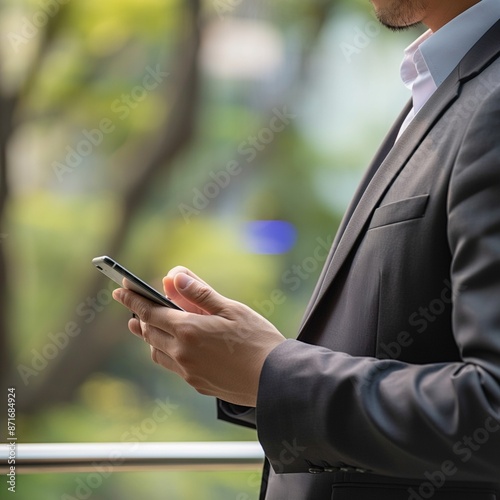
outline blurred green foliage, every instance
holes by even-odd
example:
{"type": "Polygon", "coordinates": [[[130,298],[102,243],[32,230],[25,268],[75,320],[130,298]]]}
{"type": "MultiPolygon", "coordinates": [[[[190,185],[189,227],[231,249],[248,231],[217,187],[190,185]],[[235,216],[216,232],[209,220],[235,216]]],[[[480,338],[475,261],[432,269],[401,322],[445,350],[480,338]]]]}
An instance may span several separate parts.
{"type": "MultiPolygon", "coordinates": [[[[387,34],[365,38],[351,62],[341,50],[341,41],[351,44],[371,19],[365,2],[281,1],[204,1],[199,16],[202,35],[208,26],[226,26],[239,17],[273,32],[280,45],[263,47],[254,39],[257,56],[276,49],[279,63],[259,74],[258,56],[255,77],[218,75],[216,67],[227,54],[211,59],[204,50],[211,40],[202,36],[194,128],[188,144],[158,170],[128,224],[119,255],[124,265],[160,288],[162,275],[177,264],[189,267],[222,293],[263,312],[287,337],[294,337],[322,264],[316,257],[319,243],[332,240],[348,199],[377,144],[406,96],[387,91],[383,71],[370,72],[381,53],[392,62],[408,39],[403,39],[397,48],[387,34]],[[297,228],[297,243],[288,253],[276,255],[254,254],[245,245],[245,223],[254,220],[287,220],[297,228]],[[243,152],[284,106],[296,117],[268,142],[259,142],[251,154],[243,152]],[[200,196],[218,173],[228,171],[229,162],[238,162],[239,171],[200,209],[200,196]],[[335,104],[352,108],[349,114],[330,113],[329,94],[341,94],[335,104]],[[342,139],[324,138],[328,122],[343,131],[342,139]],[[367,83],[370,93],[362,103],[353,90],[367,83]],[[285,279],[299,267],[303,270],[293,286],[285,279]],[[320,79],[323,73],[332,79],[332,89],[320,79]],[[270,300],[277,289],[282,295],[279,304],[270,300]],[[193,208],[188,218],[181,207],[193,208]],[[366,108],[370,98],[376,110],[366,108]]],[[[41,352],[52,334],[63,331],[69,320],[84,324],[80,308],[97,274],[89,262],[94,256],[108,253],[113,235],[128,209],[123,194],[140,173],[154,144],[169,139],[161,135],[177,100],[179,58],[189,33],[188,0],[3,0],[0,12],[3,33],[1,91],[7,96],[19,90],[19,101],[9,140],[8,173],[10,195],[3,219],[8,269],[9,345],[13,378],[20,364],[30,366],[34,351],[41,352]],[[97,142],[71,166],[68,159],[90,136],[97,142]],[[145,92],[140,90],[149,71],[162,72],[156,87],[145,92]],[[104,119],[112,132],[97,133],[104,119]]],[[[120,441],[125,432],[152,414],[157,397],[177,405],[169,420],[146,436],[148,441],[254,440],[255,432],[216,421],[214,400],[199,395],[176,377],[151,364],[148,348],[126,332],[127,311],[108,301],[95,310],[91,325],[98,339],[118,338],[104,346],[93,338],[96,354],[106,348],[106,357],[86,372],[71,394],[49,406],[20,413],[17,432],[21,442],[120,441]]],[[[249,499],[257,497],[259,472],[240,473],[115,473],[91,492],[94,499],[179,498],[249,499]]],[[[74,494],[81,474],[18,476],[20,498],[52,499],[74,494]]],[[[57,394],[57,387],[44,387],[44,376],[68,353],[64,347],[47,367],[25,385],[57,394]]],[[[238,47],[238,35],[225,39],[225,48],[238,47]]],[[[28,390],[18,381],[17,392],[28,390]]]]}

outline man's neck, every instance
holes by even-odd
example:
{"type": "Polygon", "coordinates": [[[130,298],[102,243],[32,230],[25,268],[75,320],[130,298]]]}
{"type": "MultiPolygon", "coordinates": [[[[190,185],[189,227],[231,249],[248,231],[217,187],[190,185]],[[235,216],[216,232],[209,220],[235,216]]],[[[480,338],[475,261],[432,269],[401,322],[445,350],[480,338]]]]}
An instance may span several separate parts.
{"type": "Polygon", "coordinates": [[[445,2],[441,0],[436,0],[432,2],[434,7],[428,9],[428,13],[422,22],[434,32],[438,30],[453,19],[480,1],[481,0],[457,0],[445,2]]]}

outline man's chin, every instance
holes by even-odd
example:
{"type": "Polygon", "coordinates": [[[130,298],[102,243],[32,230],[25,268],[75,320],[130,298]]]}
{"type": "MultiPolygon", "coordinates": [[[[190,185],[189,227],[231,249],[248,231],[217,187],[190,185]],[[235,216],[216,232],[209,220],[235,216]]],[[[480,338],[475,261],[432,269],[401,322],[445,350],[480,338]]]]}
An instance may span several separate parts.
{"type": "Polygon", "coordinates": [[[394,32],[400,32],[409,30],[413,28],[421,26],[422,22],[416,22],[411,24],[403,25],[394,25],[388,22],[386,22],[379,18],[379,22],[385,27],[390,30],[394,32]]]}
{"type": "Polygon", "coordinates": [[[408,23],[404,23],[398,24],[384,15],[384,13],[376,10],[375,13],[378,20],[384,27],[392,31],[397,32],[406,31],[413,28],[422,25],[421,21],[412,22],[408,23]]]}

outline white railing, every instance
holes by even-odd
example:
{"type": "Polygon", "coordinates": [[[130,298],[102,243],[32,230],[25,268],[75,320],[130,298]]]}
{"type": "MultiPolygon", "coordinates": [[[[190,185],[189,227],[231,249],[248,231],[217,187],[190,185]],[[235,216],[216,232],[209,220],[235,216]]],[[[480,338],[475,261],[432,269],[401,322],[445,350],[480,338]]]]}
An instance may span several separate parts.
{"type": "Polygon", "coordinates": [[[134,471],[139,470],[225,470],[258,470],[263,462],[264,454],[259,442],[173,442],[151,443],[123,442],[112,443],[57,443],[29,444],[23,443],[12,445],[0,444],[0,472],[4,474],[8,472],[13,459],[16,473],[24,474],[50,472],[82,472],[95,471],[97,467],[105,467],[109,470],[134,471]]]}

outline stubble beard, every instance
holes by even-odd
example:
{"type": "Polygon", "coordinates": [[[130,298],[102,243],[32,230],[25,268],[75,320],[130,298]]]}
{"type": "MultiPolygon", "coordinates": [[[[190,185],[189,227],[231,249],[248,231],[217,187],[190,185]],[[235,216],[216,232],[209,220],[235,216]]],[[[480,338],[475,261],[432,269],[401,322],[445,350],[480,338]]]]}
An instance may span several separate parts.
{"type": "Polygon", "coordinates": [[[375,8],[375,12],[378,19],[381,24],[393,31],[402,31],[420,24],[425,11],[426,0],[389,0],[389,5],[381,8],[375,8]]]}

